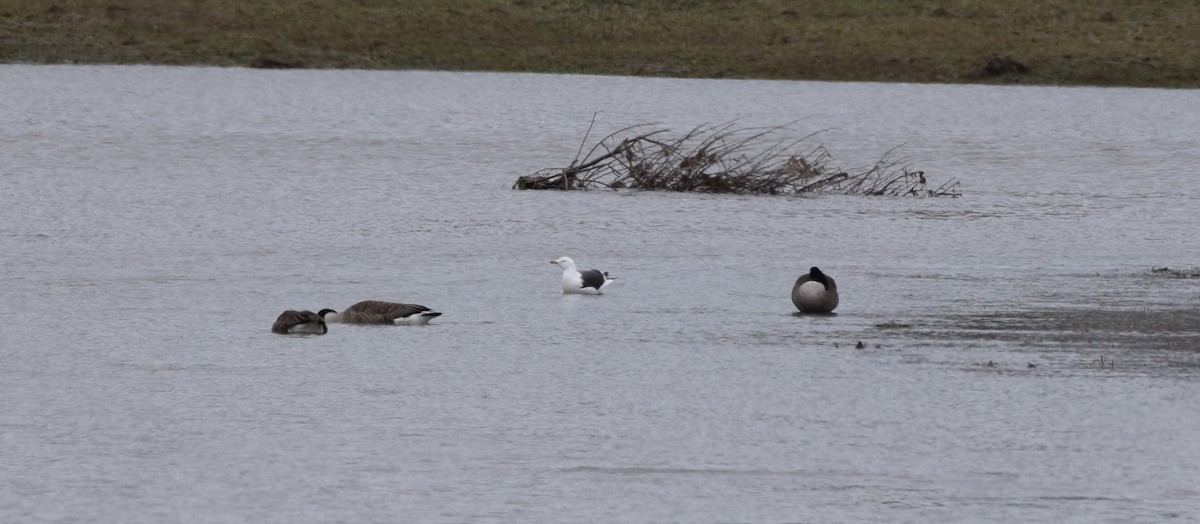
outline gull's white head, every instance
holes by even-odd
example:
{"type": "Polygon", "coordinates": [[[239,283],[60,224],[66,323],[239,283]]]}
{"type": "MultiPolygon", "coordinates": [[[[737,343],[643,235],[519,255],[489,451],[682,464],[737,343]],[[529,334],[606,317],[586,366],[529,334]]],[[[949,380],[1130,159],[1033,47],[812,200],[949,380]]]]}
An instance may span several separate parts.
{"type": "Polygon", "coordinates": [[[574,269],[575,265],[574,261],[568,257],[562,257],[555,260],[551,260],[550,264],[558,265],[564,269],[574,269]]]}

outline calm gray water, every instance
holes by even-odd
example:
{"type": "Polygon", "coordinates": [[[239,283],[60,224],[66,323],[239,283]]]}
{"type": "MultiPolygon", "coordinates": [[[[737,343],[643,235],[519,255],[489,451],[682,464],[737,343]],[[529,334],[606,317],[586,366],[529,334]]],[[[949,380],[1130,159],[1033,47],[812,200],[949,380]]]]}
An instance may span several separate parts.
{"type": "Polygon", "coordinates": [[[0,507],[2,522],[724,522],[1180,522],[1200,519],[1200,279],[1152,275],[1151,268],[1200,266],[1200,91],[648,79],[496,74],[0,65],[0,507]],[[648,121],[682,132],[704,123],[791,124],[796,137],[826,128],[820,139],[845,166],[869,164],[894,146],[935,182],[960,179],[963,198],[751,197],[647,193],[546,193],[509,190],[516,176],[569,162],[595,113],[597,134],[648,121]],[[342,308],[363,298],[417,302],[445,313],[428,327],[375,328],[334,325],[327,336],[273,336],[269,325],[283,309],[342,308]],[[796,317],[788,297],[793,279],[814,264],[838,279],[842,300],[836,316],[796,317]],[[552,258],[565,255],[620,277],[612,292],[599,297],[561,295],[552,258]]]}

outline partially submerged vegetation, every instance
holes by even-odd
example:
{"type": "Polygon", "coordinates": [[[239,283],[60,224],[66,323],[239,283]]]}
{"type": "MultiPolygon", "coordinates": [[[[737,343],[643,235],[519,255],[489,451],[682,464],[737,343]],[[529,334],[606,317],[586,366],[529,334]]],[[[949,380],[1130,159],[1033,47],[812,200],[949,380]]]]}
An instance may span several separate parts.
{"type": "Polygon", "coordinates": [[[254,0],[6,0],[0,3],[0,62],[150,64],[325,68],[473,70],[719,78],[746,78],[857,81],[1011,83],[1177,87],[1200,88],[1200,3],[1183,0],[1132,2],[1125,0],[912,0],[809,0],[732,1],[728,0],[357,0],[254,0]]]}
{"type": "Polygon", "coordinates": [[[1174,278],[1200,278],[1200,267],[1186,268],[1179,269],[1179,268],[1174,269],[1167,267],[1151,268],[1151,274],[1159,276],[1162,276],[1174,278]]]}
{"type": "Polygon", "coordinates": [[[872,166],[852,169],[832,165],[833,158],[822,144],[810,144],[815,133],[796,139],[778,139],[787,127],[741,128],[732,123],[716,125],[701,125],[680,136],[670,136],[667,129],[649,129],[649,124],[628,127],[609,134],[592,145],[582,159],[577,156],[566,168],[546,168],[517,179],[513,188],[541,190],[635,189],[689,192],[784,195],[809,194],[842,194],[888,196],[960,196],[958,182],[953,179],[936,186],[927,184],[924,172],[911,170],[903,159],[893,159],[890,151],[872,166]]]}

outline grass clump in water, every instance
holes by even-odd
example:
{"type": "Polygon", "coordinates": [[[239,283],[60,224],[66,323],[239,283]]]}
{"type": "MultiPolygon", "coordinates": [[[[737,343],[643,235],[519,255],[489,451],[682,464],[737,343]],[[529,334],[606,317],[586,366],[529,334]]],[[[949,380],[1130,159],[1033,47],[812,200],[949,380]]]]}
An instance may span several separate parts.
{"type": "Polygon", "coordinates": [[[517,179],[513,187],[519,189],[585,190],[598,188],[656,190],[683,192],[783,195],[810,194],[840,194],[886,196],[960,196],[957,180],[952,179],[935,188],[927,184],[924,172],[911,170],[903,160],[893,160],[888,153],[871,167],[847,169],[832,165],[832,156],[821,144],[808,145],[815,134],[792,140],[775,138],[785,127],[743,128],[727,123],[719,125],[701,125],[680,136],[671,137],[664,128],[634,133],[650,124],[637,125],[616,131],[597,141],[581,161],[578,157],[565,168],[547,168],[517,179]]]}
{"type": "Polygon", "coordinates": [[[1162,276],[1174,278],[1200,278],[1200,267],[1187,268],[1183,269],[1172,269],[1168,267],[1151,268],[1151,274],[1159,276],[1162,276]]]}

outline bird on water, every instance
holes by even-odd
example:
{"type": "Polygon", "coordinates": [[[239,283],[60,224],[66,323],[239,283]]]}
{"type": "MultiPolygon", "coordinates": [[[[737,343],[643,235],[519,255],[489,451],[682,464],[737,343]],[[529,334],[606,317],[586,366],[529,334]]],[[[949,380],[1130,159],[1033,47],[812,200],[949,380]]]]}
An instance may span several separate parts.
{"type": "Polygon", "coordinates": [[[272,333],[287,334],[324,334],[328,332],[326,323],[318,314],[311,311],[307,311],[287,310],[278,316],[271,329],[272,333]]]}
{"type": "Polygon", "coordinates": [[[596,269],[590,269],[582,272],[578,270],[573,259],[564,256],[549,262],[562,268],[562,293],[567,294],[600,294],[614,280],[607,273],[596,269]]]}
{"type": "Polygon", "coordinates": [[[837,307],[839,299],[836,283],[833,278],[823,272],[815,266],[810,268],[809,272],[799,277],[792,288],[791,297],[793,303],[800,312],[807,313],[830,313],[837,307]]]}
{"type": "Polygon", "coordinates": [[[331,309],[322,309],[319,313],[320,317],[326,322],[357,324],[408,325],[426,325],[433,319],[442,314],[422,305],[373,300],[357,302],[341,312],[331,309]]]}

